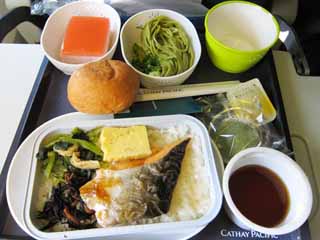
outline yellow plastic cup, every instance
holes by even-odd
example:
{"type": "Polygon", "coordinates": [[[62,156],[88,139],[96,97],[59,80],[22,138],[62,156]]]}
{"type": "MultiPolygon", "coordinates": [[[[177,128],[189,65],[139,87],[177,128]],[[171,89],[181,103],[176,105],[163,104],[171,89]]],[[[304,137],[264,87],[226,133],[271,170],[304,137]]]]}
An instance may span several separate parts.
{"type": "Polygon", "coordinates": [[[227,1],[216,5],[209,10],[205,18],[205,36],[208,53],[213,64],[221,70],[232,73],[238,73],[246,71],[260,61],[272,46],[277,42],[280,32],[278,23],[272,14],[260,6],[247,1],[227,1]]]}

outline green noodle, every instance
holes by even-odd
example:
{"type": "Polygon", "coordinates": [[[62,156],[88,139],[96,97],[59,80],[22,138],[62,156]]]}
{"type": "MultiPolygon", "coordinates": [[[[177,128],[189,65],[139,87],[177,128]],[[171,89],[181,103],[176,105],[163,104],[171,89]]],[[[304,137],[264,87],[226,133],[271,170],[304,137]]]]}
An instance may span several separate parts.
{"type": "Polygon", "coordinates": [[[135,44],[133,47],[133,57],[132,64],[141,71],[150,75],[163,76],[172,76],[184,72],[193,65],[194,59],[194,52],[189,38],[184,30],[179,23],[165,16],[157,16],[145,24],[142,29],[141,36],[141,45],[135,44]]]}

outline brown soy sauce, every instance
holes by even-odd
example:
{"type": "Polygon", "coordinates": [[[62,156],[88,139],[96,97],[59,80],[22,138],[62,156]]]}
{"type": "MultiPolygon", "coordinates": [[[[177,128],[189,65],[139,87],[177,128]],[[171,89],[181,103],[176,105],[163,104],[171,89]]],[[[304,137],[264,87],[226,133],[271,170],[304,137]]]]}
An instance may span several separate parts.
{"type": "Polygon", "coordinates": [[[229,180],[229,188],[232,200],[238,209],[246,218],[259,225],[266,227],[273,227],[279,224],[283,221],[287,214],[290,202],[287,188],[283,182],[277,174],[267,168],[256,165],[247,165],[249,166],[242,167],[235,171],[231,176],[229,180]]]}

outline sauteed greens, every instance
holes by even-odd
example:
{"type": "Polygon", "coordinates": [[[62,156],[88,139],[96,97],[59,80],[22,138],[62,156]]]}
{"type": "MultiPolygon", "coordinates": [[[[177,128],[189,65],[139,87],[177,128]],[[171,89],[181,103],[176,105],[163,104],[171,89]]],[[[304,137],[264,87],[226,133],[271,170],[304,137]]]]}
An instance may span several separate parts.
{"type": "Polygon", "coordinates": [[[44,140],[41,146],[37,155],[37,159],[42,161],[43,169],[44,167],[44,175],[48,178],[50,177],[55,178],[55,181],[58,182],[62,181],[61,172],[64,172],[70,164],[77,168],[77,165],[73,164],[72,158],[76,155],[80,160],[87,161],[92,160],[101,161],[102,159],[103,153],[98,145],[98,141],[101,131],[101,127],[99,127],[86,132],[83,130],[78,128],[74,128],[70,134],[58,134],[50,136],[44,140]]]}
{"type": "Polygon", "coordinates": [[[87,132],[79,128],[74,128],[70,134],[59,134],[51,135],[43,141],[37,155],[37,159],[41,162],[43,169],[44,176],[51,181],[53,188],[51,189],[50,198],[46,201],[42,210],[38,215],[38,219],[44,219],[45,223],[41,229],[46,230],[58,223],[63,224],[68,224],[69,227],[80,229],[93,227],[96,224],[95,211],[89,209],[80,197],[79,188],[93,178],[95,171],[90,168],[92,162],[98,162],[102,160],[102,152],[98,144],[98,141],[102,127],[98,127],[87,132]],[[77,157],[78,162],[74,162],[74,157],[77,157]],[[81,168],[77,165],[81,164],[81,168]]]}

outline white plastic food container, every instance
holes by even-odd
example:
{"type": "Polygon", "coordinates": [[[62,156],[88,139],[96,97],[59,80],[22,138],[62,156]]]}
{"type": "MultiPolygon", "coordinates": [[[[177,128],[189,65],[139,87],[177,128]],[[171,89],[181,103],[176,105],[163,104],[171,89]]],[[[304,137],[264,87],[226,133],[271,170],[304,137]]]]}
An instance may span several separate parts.
{"type": "Polygon", "coordinates": [[[100,239],[104,236],[111,240],[131,240],[136,239],[151,240],[168,240],[187,239],[193,236],[199,232],[210,222],[215,218],[221,209],[222,201],[222,193],[218,176],[216,165],[211,146],[209,135],[204,125],[198,120],[190,116],[184,115],[172,115],[168,116],[146,117],[138,118],[103,120],[90,120],[92,121],[83,120],[68,122],[64,126],[50,127],[43,130],[36,139],[33,145],[33,155],[27,189],[27,197],[24,208],[24,224],[29,232],[34,238],[41,239],[100,239]],[[105,228],[99,228],[58,232],[44,232],[39,230],[34,224],[35,214],[36,216],[35,206],[39,189],[39,178],[40,165],[35,157],[41,142],[47,134],[62,132],[70,132],[73,127],[79,127],[85,129],[90,129],[99,126],[119,126],[144,125],[159,128],[165,128],[182,125],[186,125],[191,131],[199,139],[203,156],[205,167],[207,171],[209,184],[210,184],[211,204],[207,213],[198,219],[187,221],[147,224],[141,225],[121,226],[105,228]]]}
{"type": "Polygon", "coordinates": [[[141,77],[141,82],[144,87],[149,88],[154,88],[158,87],[167,86],[179,85],[186,81],[195,69],[200,59],[201,53],[201,44],[196,30],[194,26],[189,19],[181,14],[171,10],[163,9],[152,9],[140,12],[133,16],[128,19],[124,24],[121,31],[120,35],[120,39],[122,55],[126,63],[132,67],[141,77]],[[185,71],[179,74],[167,77],[153,76],[144,73],[135,68],[131,63],[132,57],[132,48],[135,43],[140,43],[140,37],[141,31],[138,27],[144,26],[145,23],[149,21],[156,16],[166,16],[178,22],[182,26],[189,38],[193,48],[194,54],[194,61],[191,67],[185,71]]]}

